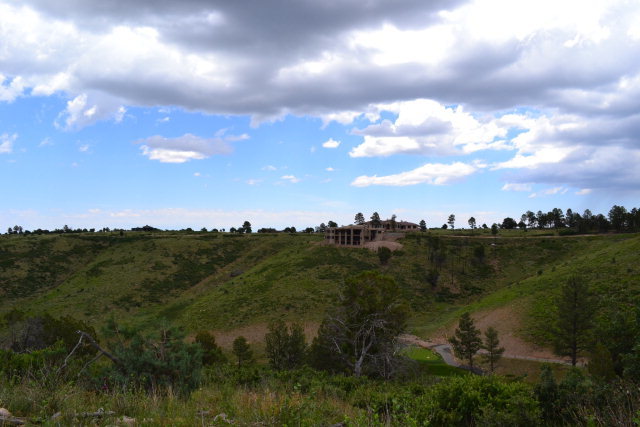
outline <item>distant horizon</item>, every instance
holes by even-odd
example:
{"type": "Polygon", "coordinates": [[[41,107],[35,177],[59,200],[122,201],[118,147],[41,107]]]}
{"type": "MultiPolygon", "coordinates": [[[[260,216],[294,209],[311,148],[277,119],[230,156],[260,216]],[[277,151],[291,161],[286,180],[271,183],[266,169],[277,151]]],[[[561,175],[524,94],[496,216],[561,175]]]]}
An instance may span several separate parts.
{"type": "MultiPolygon", "coordinates": [[[[323,224],[328,225],[328,221],[334,221],[340,226],[354,225],[357,211],[350,222],[340,222],[332,218],[313,224],[304,223],[283,225],[255,223],[249,218],[245,218],[235,223],[230,223],[226,225],[187,225],[176,227],[164,227],[158,224],[148,223],[137,223],[130,225],[120,225],[114,226],[104,225],[98,226],[92,225],[74,226],[67,223],[48,227],[44,226],[26,226],[22,224],[16,224],[0,228],[0,234],[6,233],[8,228],[19,226],[32,232],[38,229],[51,231],[62,230],[66,225],[70,230],[87,229],[93,229],[97,232],[107,228],[112,231],[121,229],[130,230],[147,226],[159,229],[161,231],[179,231],[191,228],[195,233],[205,227],[209,232],[215,229],[228,231],[232,228],[236,229],[242,226],[245,221],[249,221],[253,232],[263,228],[273,228],[280,231],[293,226],[298,232],[310,227],[315,228],[323,224]]],[[[455,217],[455,229],[471,229],[467,221],[472,217],[476,220],[476,228],[481,228],[484,223],[489,227],[494,223],[500,226],[505,218],[513,218],[517,224],[525,212],[515,216],[508,216],[495,221],[489,222],[471,216],[463,218],[452,212],[455,217]]],[[[405,221],[418,224],[424,219],[428,230],[441,228],[448,223],[448,214],[441,223],[433,222],[428,222],[426,218],[414,219],[396,217],[397,222],[405,221]]],[[[600,212],[589,209],[593,216],[602,215],[608,219],[609,211],[600,212]]],[[[620,205],[613,205],[624,207],[629,214],[633,209],[640,209],[636,206],[630,207],[620,205]]],[[[381,221],[389,221],[393,214],[388,216],[380,215],[381,221]]],[[[365,218],[365,222],[371,222],[371,216],[362,212],[365,218]]],[[[536,214],[540,211],[545,214],[552,211],[531,210],[536,214]]],[[[585,211],[571,211],[582,216],[585,211]]],[[[566,210],[562,209],[562,215],[566,214],[566,210]]]]}
{"type": "Polygon", "coordinates": [[[245,219],[259,227],[306,227],[330,221],[349,225],[357,212],[427,222],[429,227],[445,223],[450,213],[465,223],[470,216],[487,225],[529,210],[588,209],[605,215],[613,205],[638,206],[640,189],[640,3],[621,0],[602,2],[497,2],[490,0],[367,2],[296,2],[292,4],[268,0],[246,7],[236,2],[123,2],[71,1],[11,0],[0,2],[0,177],[4,185],[0,205],[0,231],[19,224],[26,228],[128,228],[150,224],[169,229],[238,227],[245,219]]]}

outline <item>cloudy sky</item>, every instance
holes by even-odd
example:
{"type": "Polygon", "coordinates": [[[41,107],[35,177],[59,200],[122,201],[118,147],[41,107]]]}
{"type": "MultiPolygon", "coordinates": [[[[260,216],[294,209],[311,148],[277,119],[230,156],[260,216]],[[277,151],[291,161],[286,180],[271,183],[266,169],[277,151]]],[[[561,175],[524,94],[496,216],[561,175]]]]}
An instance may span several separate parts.
{"type": "Polygon", "coordinates": [[[0,226],[53,227],[126,227],[149,224],[163,228],[239,226],[246,218],[256,227],[313,226],[329,220],[350,224],[356,212],[379,214],[439,226],[454,212],[461,227],[472,214],[481,223],[557,207],[606,213],[612,205],[639,206],[640,183],[640,3],[629,0],[456,1],[452,0],[270,0],[266,1],[158,0],[0,0],[0,177],[3,189],[0,204],[0,226]]]}

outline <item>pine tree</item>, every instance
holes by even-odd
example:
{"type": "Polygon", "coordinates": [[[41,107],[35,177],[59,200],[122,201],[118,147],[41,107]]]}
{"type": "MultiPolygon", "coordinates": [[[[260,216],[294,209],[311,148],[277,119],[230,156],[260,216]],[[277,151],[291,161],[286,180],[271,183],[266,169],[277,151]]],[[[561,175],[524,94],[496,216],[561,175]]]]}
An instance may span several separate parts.
{"type": "Polygon", "coordinates": [[[449,342],[451,343],[455,356],[461,359],[467,360],[471,369],[473,369],[473,357],[478,351],[481,348],[482,342],[480,335],[480,330],[475,327],[473,320],[468,312],[462,315],[459,322],[458,328],[456,328],[454,336],[449,338],[449,342]]]}
{"type": "Polygon", "coordinates": [[[555,328],[555,340],[554,344],[556,354],[563,356],[569,356],[574,367],[577,362],[577,358],[580,352],[588,348],[590,340],[590,334],[592,326],[593,310],[592,303],[587,285],[581,280],[576,277],[570,277],[562,287],[561,294],[557,303],[557,318],[555,328]]]}
{"type": "Polygon", "coordinates": [[[490,367],[490,372],[493,373],[494,372],[495,364],[498,362],[505,350],[504,348],[499,346],[500,342],[498,337],[498,333],[493,327],[489,327],[485,332],[485,340],[482,348],[488,352],[484,356],[485,360],[489,363],[490,367]]]}
{"type": "Polygon", "coordinates": [[[253,352],[250,347],[247,341],[243,336],[239,336],[234,340],[232,352],[236,357],[238,361],[238,367],[242,366],[245,363],[252,361],[253,357],[253,352]]]}

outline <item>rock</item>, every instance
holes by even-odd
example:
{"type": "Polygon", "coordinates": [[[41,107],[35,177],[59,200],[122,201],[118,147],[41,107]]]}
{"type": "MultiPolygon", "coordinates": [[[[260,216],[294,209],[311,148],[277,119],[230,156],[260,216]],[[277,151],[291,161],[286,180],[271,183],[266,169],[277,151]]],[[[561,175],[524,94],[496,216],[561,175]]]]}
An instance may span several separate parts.
{"type": "Polygon", "coordinates": [[[128,425],[134,425],[136,422],[135,418],[128,417],[125,415],[123,415],[120,420],[121,423],[128,425]]]}
{"type": "Polygon", "coordinates": [[[11,415],[10,411],[5,408],[0,408],[0,416],[7,417],[11,417],[11,415]]]}

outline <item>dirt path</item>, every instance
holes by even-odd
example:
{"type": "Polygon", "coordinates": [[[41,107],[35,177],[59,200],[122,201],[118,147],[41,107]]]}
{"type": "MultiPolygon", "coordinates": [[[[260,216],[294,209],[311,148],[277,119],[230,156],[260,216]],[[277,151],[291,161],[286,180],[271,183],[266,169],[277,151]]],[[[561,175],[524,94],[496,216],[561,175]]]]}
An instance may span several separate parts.
{"type": "MultiPolygon", "coordinates": [[[[415,335],[404,334],[400,336],[400,340],[403,342],[421,347],[430,349],[438,353],[442,357],[444,362],[450,366],[459,367],[464,365],[453,355],[453,351],[451,345],[447,343],[440,343],[432,341],[423,340],[415,335]]],[[[502,357],[513,359],[528,360],[541,362],[562,364],[567,365],[572,365],[569,361],[562,359],[543,357],[537,357],[504,353],[502,357]]],[[[481,349],[478,354],[484,354],[487,352],[481,349]]]]}

